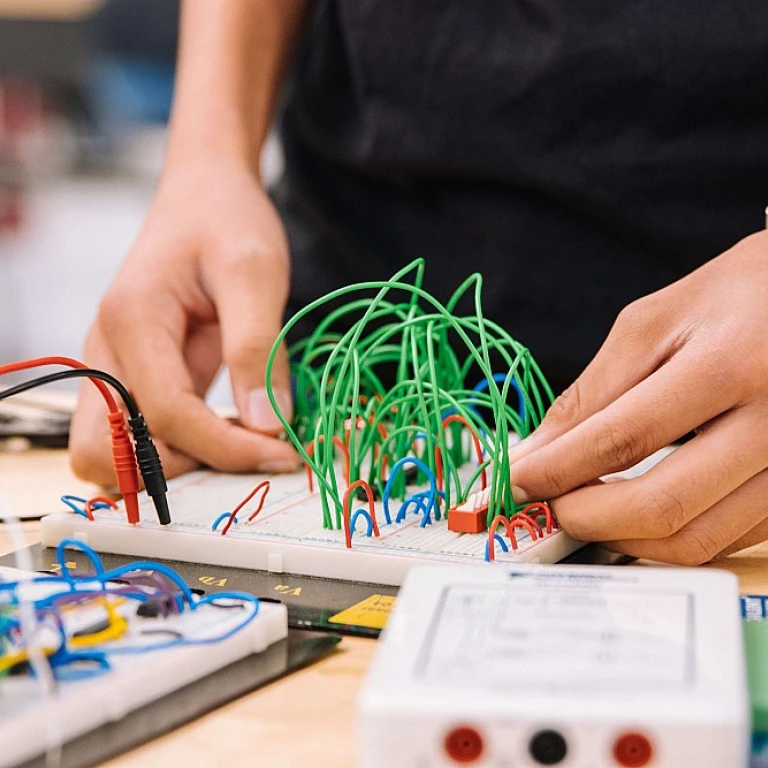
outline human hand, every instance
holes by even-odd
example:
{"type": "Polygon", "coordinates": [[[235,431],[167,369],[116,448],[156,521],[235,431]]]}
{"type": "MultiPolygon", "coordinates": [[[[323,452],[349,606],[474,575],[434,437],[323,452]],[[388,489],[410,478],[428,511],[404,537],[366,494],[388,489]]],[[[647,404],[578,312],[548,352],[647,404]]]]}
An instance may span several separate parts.
{"type": "MultiPolygon", "coordinates": [[[[289,288],[289,253],[283,227],[267,196],[246,166],[233,162],[216,162],[169,170],[164,178],[136,244],[104,298],[86,343],[86,363],[113,373],[129,387],[146,417],[169,477],[204,464],[225,471],[287,471],[297,468],[298,458],[291,446],[273,437],[282,430],[264,391],[264,365],[281,325],[289,288]],[[241,424],[219,418],[204,402],[204,396],[223,362],[228,366],[241,424]]],[[[95,389],[83,387],[71,431],[70,450],[73,468],[82,478],[105,484],[113,482],[107,420],[95,389]]],[[[283,353],[276,362],[272,381],[282,412],[289,416],[292,408],[287,357],[283,353]]]]}
{"type": "Polygon", "coordinates": [[[517,500],[549,498],[562,528],[580,540],[603,542],[616,552],[684,564],[700,564],[768,539],[768,233],[752,235],[681,280],[628,306],[619,316],[604,345],[573,386],[556,400],[538,430],[511,452],[511,474],[517,500]],[[694,429],[696,435],[640,478],[587,485],[601,476],[627,468],[694,429]]]}

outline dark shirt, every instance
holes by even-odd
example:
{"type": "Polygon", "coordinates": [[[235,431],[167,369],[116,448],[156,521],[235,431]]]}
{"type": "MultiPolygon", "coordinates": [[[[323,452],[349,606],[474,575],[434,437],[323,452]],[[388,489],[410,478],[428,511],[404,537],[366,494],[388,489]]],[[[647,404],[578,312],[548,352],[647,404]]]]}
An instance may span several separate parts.
{"type": "Polygon", "coordinates": [[[575,377],[596,351],[620,309],[630,301],[672,282],[760,227],[768,197],[768,2],[764,0],[329,0],[320,6],[288,92],[281,125],[287,169],[274,194],[287,226],[294,262],[292,309],[337,286],[356,280],[385,277],[418,255],[427,259],[426,287],[443,300],[473,270],[485,274],[485,311],[531,349],[557,388],[575,377]]]}

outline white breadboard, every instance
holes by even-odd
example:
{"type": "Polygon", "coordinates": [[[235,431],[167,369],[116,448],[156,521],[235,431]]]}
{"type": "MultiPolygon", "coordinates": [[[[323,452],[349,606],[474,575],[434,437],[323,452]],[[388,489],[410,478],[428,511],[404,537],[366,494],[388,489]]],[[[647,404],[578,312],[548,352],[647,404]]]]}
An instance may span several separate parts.
{"type": "MultiPolygon", "coordinates": [[[[558,529],[534,541],[523,528],[516,528],[518,548],[504,553],[497,545],[494,563],[485,563],[487,533],[467,534],[449,532],[445,518],[420,528],[421,516],[409,513],[401,524],[394,521],[400,502],[392,501],[392,524],[386,525],[381,501],[375,504],[381,537],[365,536],[362,524],[353,535],[351,550],[345,546],[344,531],[323,529],[319,493],[309,493],[305,473],[275,476],[221,474],[203,470],[170,481],[168,497],[173,521],[169,526],[160,527],[149,499],[141,498],[141,522],[135,526],[128,525],[123,510],[96,510],[93,522],[72,513],[56,513],[43,519],[42,536],[45,546],[55,546],[65,537],[77,538],[100,552],[225,566],[398,586],[413,565],[438,563],[485,564],[491,567],[523,562],[556,563],[583,545],[558,529]],[[211,526],[220,513],[231,511],[259,482],[268,478],[272,485],[263,510],[250,525],[244,519],[255,506],[253,502],[244,511],[246,515],[223,536],[211,526]]],[[[624,475],[640,474],[668,453],[665,449],[624,475]]],[[[352,509],[367,506],[360,501],[352,509]]]]}
{"type": "MultiPolygon", "coordinates": [[[[265,476],[239,476],[200,471],[170,482],[168,497],[173,521],[165,529],[157,522],[152,504],[142,498],[140,524],[130,527],[122,511],[98,510],[94,522],[74,514],[64,513],[47,516],[43,522],[43,543],[53,547],[64,537],[76,538],[102,552],[315,576],[398,586],[409,569],[416,564],[443,562],[475,564],[484,562],[487,534],[462,534],[449,531],[445,518],[421,529],[421,515],[409,514],[403,522],[386,525],[381,502],[375,504],[381,537],[365,537],[362,524],[353,536],[351,550],[345,547],[344,531],[323,529],[319,493],[309,493],[305,473],[269,478],[272,485],[263,510],[251,524],[233,525],[225,536],[211,528],[217,516],[234,508],[265,476]]],[[[497,547],[496,562],[557,562],[582,545],[558,530],[534,542],[523,529],[517,529],[518,550],[505,553],[497,547]]],[[[393,501],[392,506],[395,513],[401,504],[393,501]]],[[[361,501],[352,507],[365,507],[361,501]]]]}
{"type": "MultiPolygon", "coordinates": [[[[66,743],[107,723],[117,721],[145,705],[252,654],[262,653],[271,645],[287,637],[287,608],[282,605],[261,603],[256,617],[230,637],[207,645],[192,645],[131,655],[109,654],[111,670],[90,679],[57,682],[53,693],[43,698],[39,681],[30,675],[9,676],[0,681],[0,768],[15,766],[66,743]]],[[[222,611],[214,606],[202,606],[195,610],[160,619],[133,619],[129,627],[139,624],[139,629],[130,629],[128,633],[160,627],[165,631],[177,631],[192,639],[222,636],[243,621],[240,611],[222,611]]],[[[13,568],[0,571],[0,581],[18,578],[13,568]]]]}

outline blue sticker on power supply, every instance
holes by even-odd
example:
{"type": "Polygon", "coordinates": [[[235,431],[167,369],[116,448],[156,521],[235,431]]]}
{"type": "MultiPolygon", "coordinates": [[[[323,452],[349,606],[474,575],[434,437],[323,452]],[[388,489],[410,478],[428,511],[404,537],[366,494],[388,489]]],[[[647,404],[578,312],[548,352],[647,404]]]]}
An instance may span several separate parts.
{"type": "Polygon", "coordinates": [[[752,755],[750,764],[750,768],[768,768],[768,734],[762,733],[754,733],[752,739],[752,755]]]}
{"type": "Polygon", "coordinates": [[[768,618],[768,596],[760,596],[742,595],[740,599],[741,607],[741,615],[743,619],[750,620],[759,620],[768,618]]]}

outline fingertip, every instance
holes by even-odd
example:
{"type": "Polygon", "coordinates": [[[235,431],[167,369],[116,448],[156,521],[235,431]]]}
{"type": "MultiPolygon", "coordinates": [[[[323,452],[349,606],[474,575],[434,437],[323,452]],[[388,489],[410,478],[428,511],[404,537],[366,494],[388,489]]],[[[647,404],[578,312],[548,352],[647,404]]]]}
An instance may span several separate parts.
{"type": "Polygon", "coordinates": [[[510,477],[513,488],[513,494],[516,501],[531,501],[537,499],[558,497],[570,489],[563,487],[559,474],[543,464],[542,459],[546,460],[546,456],[541,456],[538,451],[521,457],[511,462],[510,471],[510,477]]]}
{"type": "Polygon", "coordinates": [[[580,489],[558,498],[554,498],[549,501],[552,511],[560,526],[571,538],[585,542],[598,540],[594,527],[590,525],[590,514],[584,511],[589,509],[589,505],[585,504],[584,493],[585,489],[580,489]]]}
{"type": "Polygon", "coordinates": [[[530,436],[510,447],[508,454],[508,459],[510,466],[510,480],[515,501],[521,502],[530,500],[530,495],[526,489],[527,483],[525,482],[527,465],[531,462],[526,461],[527,457],[536,449],[530,436]]]}
{"type": "Polygon", "coordinates": [[[267,474],[288,474],[296,471],[299,467],[299,462],[298,457],[276,457],[263,460],[258,467],[258,471],[267,474]]]}
{"type": "MultiPolygon", "coordinates": [[[[275,435],[283,431],[285,427],[272,404],[267,389],[263,387],[256,387],[238,398],[239,402],[238,407],[243,424],[258,432],[275,435]]],[[[290,391],[283,389],[274,389],[272,393],[281,415],[287,422],[292,418],[293,403],[290,391]]]]}
{"type": "Polygon", "coordinates": [[[527,437],[522,439],[515,443],[510,444],[508,451],[508,458],[511,463],[517,461],[525,455],[531,450],[533,433],[527,437]]]}
{"type": "Polygon", "coordinates": [[[533,501],[533,497],[526,491],[522,488],[514,484],[511,487],[512,494],[515,504],[525,504],[533,501]]]}

